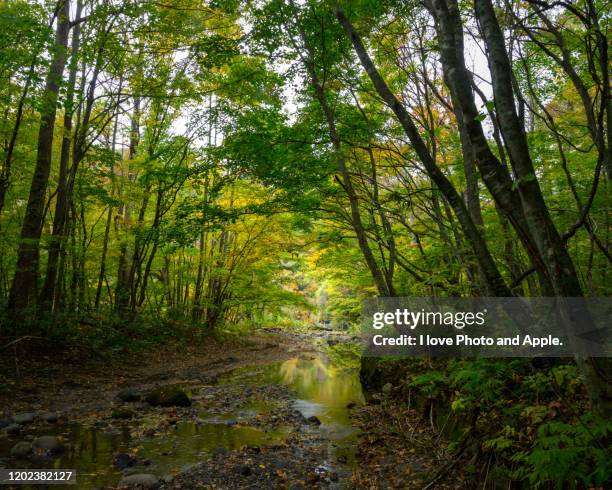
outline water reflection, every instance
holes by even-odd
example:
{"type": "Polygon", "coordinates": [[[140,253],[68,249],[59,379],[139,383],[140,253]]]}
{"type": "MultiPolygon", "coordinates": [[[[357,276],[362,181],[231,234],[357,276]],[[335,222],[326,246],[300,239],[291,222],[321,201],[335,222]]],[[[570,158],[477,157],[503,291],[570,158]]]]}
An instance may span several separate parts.
{"type": "MultiPolygon", "coordinates": [[[[189,421],[179,422],[175,428],[151,438],[135,437],[127,426],[120,429],[99,428],[77,424],[45,430],[45,434],[57,435],[67,443],[69,450],[54,460],[18,461],[20,468],[71,468],[77,470],[79,488],[105,487],[114,485],[123,475],[112,465],[116,453],[127,452],[137,455],[140,460],[150,460],[150,465],[138,468],[139,472],[153,473],[159,476],[179,471],[184,467],[210,457],[217,449],[236,450],[244,446],[261,446],[281,443],[288,435],[290,429],[281,427],[273,432],[227,422],[250,417],[259,413],[274,411],[275,402],[253,401],[239,409],[221,414],[200,413],[203,423],[189,421]]],[[[356,445],[356,431],[350,426],[347,405],[364,401],[357,370],[345,362],[336,362],[337,352],[331,358],[323,355],[307,358],[296,358],[266,366],[245,368],[230,373],[221,379],[221,383],[236,383],[250,385],[280,384],[288,386],[296,395],[295,407],[306,417],[315,416],[320,419],[322,425],[309,428],[327,444],[327,458],[320,465],[337,471],[341,477],[348,476],[354,460],[354,449],[356,445]]],[[[0,439],[0,456],[8,456],[11,447],[18,439],[0,439]]],[[[156,425],[156,419],[145,420],[145,426],[156,425]]],[[[62,487],[54,485],[55,490],[62,487]]]]}

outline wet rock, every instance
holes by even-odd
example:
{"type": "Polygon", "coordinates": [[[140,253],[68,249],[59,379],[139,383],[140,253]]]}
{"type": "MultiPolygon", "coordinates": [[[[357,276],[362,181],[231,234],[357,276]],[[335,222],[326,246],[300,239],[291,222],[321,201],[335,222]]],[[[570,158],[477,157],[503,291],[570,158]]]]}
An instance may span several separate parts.
{"type": "Polygon", "coordinates": [[[119,409],[114,409],[111,413],[111,417],[114,419],[119,419],[124,420],[133,418],[136,414],[133,410],[125,408],[117,408],[119,409]]]}
{"type": "Polygon", "coordinates": [[[113,465],[120,470],[123,470],[129,467],[133,466],[137,463],[137,459],[130,455],[126,453],[118,453],[113,460],[113,465]]]}
{"type": "Polygon", "coordinates": [[[22,413],[16,414],[12,417],[13,422],[20,425],[23,425],[31,423],[35,420],[36,416],[37,415],[33,412],[26,412],[22,413]]]}
{"type": "Polygon", "coordinates": [[[121,401],[126,402],[135,402],[140,401],[142,397],[141,393],[137,390],[133,388],[127,388],[120,391],[117,396],[121,401]]]}
{"type": "Polygon", "coordinates": [[[320,425],[321,423],[321,422],[319,418],[313,415],[313,416],[308,417],[307,420],[310,423],[316,425],[320,425]]]}
{"type": "Polygon", "coordinates": [[[19,458],[25,458],[29,456],[32,452],[32,443],[25,441],[21,441],[14,445],[11,449],[10,453],[12,457],[19,458]]]}
{"type": "Polygon", "coordinates": [[[213,456],[217,456],[224,455],[228,453],[228,451],[226,448],[222,447],[217,447],[213,449],[213,456]]]}
{"type": "Polygon", "coordinates": [[[46,412],[41,415],[41,419],[46,422],[52,424],[57,423],[58,419],[59,418],[57,413],[53,412],[46,412]]]}
{"type": "Polygon", "coordinates": [[[249,476],[252,472],[251,468],[247,465],[242,465],[239,469],[240,474],[243,476],[249,476]]]}
{"type": "Polygon", "coordinates": [[[41,436],[34,440],[32,444],[34,450],[38,453],[46,456],[51,455],[61,454],[65,449],[65,447],[57,437],[53,436],[41,436]]]}
{"type": "Polygon", "coordinates": [[[191,401],[183,389],[177,386],[167,386],[155,388],[146,395],[145,400],[151,405],[164,407],[179,406],[186,407],[191,406],[191,401]]]}
{"type": "Polygon", "coordinates": [[[19,433],[21,429],[21,425],[14,423],[11,424],[4,428],[4,431],[9,435],[15,435],[19,433]]]}
{"type": "Polygon", "coordinates": [[[117,487],[119,489],[155,489],[159,488],[159,483],[158,479],[154,475],[148,474],[135,474],[124,477],[119,483],[117,487]]]}

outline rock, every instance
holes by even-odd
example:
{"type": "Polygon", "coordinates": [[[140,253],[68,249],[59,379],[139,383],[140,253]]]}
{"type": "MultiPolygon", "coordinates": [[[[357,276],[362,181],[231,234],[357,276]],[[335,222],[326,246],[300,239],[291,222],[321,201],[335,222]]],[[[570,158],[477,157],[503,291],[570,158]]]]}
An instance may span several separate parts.
{"type": "Polygon", "coordinates": [[[126,402],[136,402],[141,400],[142,396],[136,389],[132,388],[127,388],[120,391],[117,396],[121,401],[126,402]]]}
{"type": "Polygon", "coordinates": [[[46,456],[49,455],[54,455],[62,453],[65,449],[64,445],[61,442],[57,437],[53,436],[41,436],[34,440],[32,444],[33,447],[36,452],[46,456]]]}
{"type": "Polygon", "coordinates": [[[29,442],[33,442],[35,440],[35,436],[30,434],[29,434],[25,436],[24,439],[29,442]]]}
{"type": "Polygon", "coordinates": [[[172,483],[174,479],[173,475],[167,474],[168,475],[164,475],[161,479],[164,483],[169,484],[171,484],[172,483]]]}
{"type": "Polygon", "coordinates": [[[59,418],[57,413],[53,412],[46,412],[41,415],[41,419],[46,422],[52,424],[57,423],[58,419],[59,418]]]}
{"type": "Polygon", "coordinates": [[[151,474],[134,474],[129,476],[124,477],[118,484],[117,488],[120,489],[156,489],[159,487],[159,483],[158,478],[151,474]]]}
{"type": "Polygon", "coordinates": [[[321,422],[319,418],[313,415],[313,416],[308,417],[307,420],[310,423],[316,425],[320,425],[321,423],[321,422]]]}
{"type": "Polygon", "coordinates": [[[124,420],[133,418],[136,414],[133,410],[125,408],[117,408],[119,409],[114,409],[111,413],[111,417],[114,419],[120,419],[124,420]]]}
{"type": "Polygon", "coordinates": [[[0,429],[3,429],[8,426],[11,425],[11,420],[7,419],[0,419],[0,429]]]}
{"type": "Polygon", "coordinates": [[[29,456],[32,452],[32,443],[25,441],[21,441],[14,445],[11,449],[10,453],[12,457],[19,458],[25,458],[29,456]]]}
{"type": "Polygon", "coordinates": [[[382,388],[382,392],[386,395],[388,395],[391,391],[393,387],[394,386],[390,383],[386,383],[382,388]]]}
{"type": "Polygon", "coordinates": [[[224,455],[228,453],[228,451],[226,448],[222,447],[217,447],[212,450],[213,456],[217,456],[224,455]]]}
{"type": "Polygon", "coordinates": [[[183,389],[175,385],[176,386],[168,386],[155,388],[146,395],[145,400],[151,405],[164,407],[179,406],[186,407],[191,406],[191,401],[183,389]]]}
{"type": "Polygon", "coordinates": [[[25,412],[23,413],[15,414],[12,418],[13,422],[20,425],[23,425],[31,423],[35,420],[36,416],[36,414],[32,412],[25,412]]]}
{"type": "Polygon", "coordinates": [[[21,429],[21,425],[14,423],[13,423],[4,428],[5,432],[10,435],[15,435],[19,433],[21,429]]]}
{"type": "Polygon", "coordinates": [[[123,470],[129,467],[134,466],[137,462],[136,458],[126,453],[118,453],[113,460],[113,465],[120,470],[123,470]]]}

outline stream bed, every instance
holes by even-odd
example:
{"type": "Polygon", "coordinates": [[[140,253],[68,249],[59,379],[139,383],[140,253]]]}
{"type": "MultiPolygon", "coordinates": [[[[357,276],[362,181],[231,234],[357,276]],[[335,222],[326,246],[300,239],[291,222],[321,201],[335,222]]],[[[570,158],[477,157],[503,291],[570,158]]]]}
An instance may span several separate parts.
{"type": "MultiPolygon", "coordinates": [[[[265,460],[282,453],[273,449],[292,447],[286,453],[296,457],[272,465],[274,478],[286,478],[285,473],[293,471],[307,459],[314,476],[306,475],[305,480],[316,477],[323,487],[342,487],[350,476],[354,466],[358,432],[351,425],[347,406],[364,402],[357,366],[335,352],[322,353],[295,357],[282,362],[242,368],[223,374],[214,383],[184,386],[192,401],[190,408],[169,408],[154,410],[143,402],[119,405],[123,409],[112,416],[81,423],[39,424],[26,425],[20,434],[0,438],[0,467],[76,469],[78,489],[113,488],[126,475],[143,473],[155,475],[170,488],[177,487],[175,475],[197,473],[197,465],[205,461],[221,464],[236,452],[236,459],[247,463],[225,471],[250,478],[269,463],[254,463],[249,453],[265,460]],[[67,449],[57,457],[18,459],[10,456],[10,450],[19,441],[31,439],[41,435],[55,435],[67,449]],[[270,453],[260,454],[264,448],[271,448],[270,453]]],[[[198,479],[193,477],[178,488],[187,488],[198,479]]],[[[226,484],[231,485],[232,477],[230,473],[226,484]]]]}

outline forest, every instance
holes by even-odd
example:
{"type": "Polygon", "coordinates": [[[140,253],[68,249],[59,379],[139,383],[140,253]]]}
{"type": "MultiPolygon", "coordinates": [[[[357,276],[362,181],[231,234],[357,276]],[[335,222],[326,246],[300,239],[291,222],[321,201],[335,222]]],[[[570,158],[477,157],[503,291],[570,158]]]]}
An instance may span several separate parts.
{"type": "Polygon", "coordinates": [[[139,488],[434,488],[605,488],[612,483],[612,363],[607,357],[542,358],[360,359],[358,341],[363,301],[376,297],[455,298],[609,298],[612,292],[612,106],[609,58],[612,12],[606,0],[4,0],[0,14],[0,468],[76,468],[79,488],[139,488]],[[65,451],[59,464],[34,458],[35,446],[19,454],[20,435],[40,436],[53,425],[59,444],[74,448],[91,444],[82,427],[96,427],[109,452],[107,466],[93,469],[77,451],[65,451]],[[142,456],[172,427],[210,439],[217,430],[242,442],[218,442],[187,457],[177,449],[171,466],[142,471],[142,456]],[[241,410],[241,382],[258,402],[281,404],[233,427],[196,418],[198,402],[219,418],[219,402],[241,410]],[[144,391],[171,380],[190,383],[204,372],[202,401],[188,390],[183,403],[156,402],[144,391]],[[330,412],[294,412],[295,391],[330,412]],[[286,430],[279,449],[254,437],[286,430]],[[250,386],[241,370],[254,365],[258,385],[250,386]],[[16,412],[35,413],[32,424],[18,422],[16,412]],[[130,443],[109,435],[113,430],[131,433],[130,443]],[[355,433],[337,440],[337,424],[355,433]],[[234,377],[226,384],[216,381],[231,369],[234,377]],[[153,430],[142,421],[149,415],[157,420],[153,430]],[[39,411],[59,414],[51,423],[39,411]]]}

